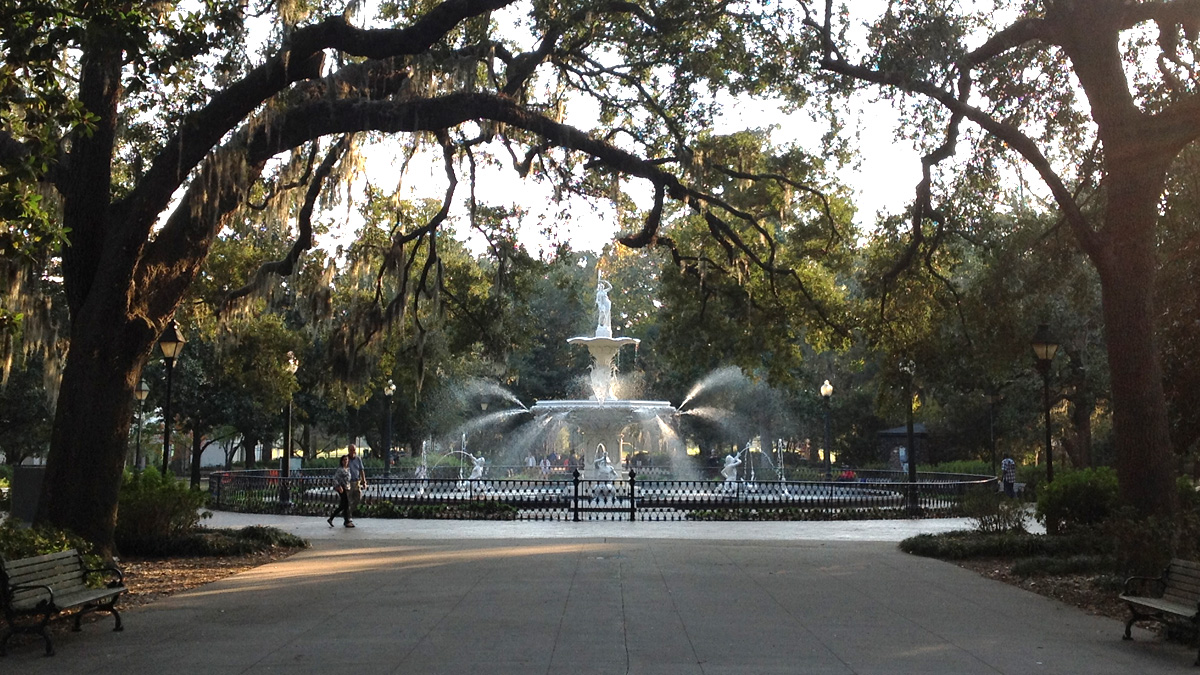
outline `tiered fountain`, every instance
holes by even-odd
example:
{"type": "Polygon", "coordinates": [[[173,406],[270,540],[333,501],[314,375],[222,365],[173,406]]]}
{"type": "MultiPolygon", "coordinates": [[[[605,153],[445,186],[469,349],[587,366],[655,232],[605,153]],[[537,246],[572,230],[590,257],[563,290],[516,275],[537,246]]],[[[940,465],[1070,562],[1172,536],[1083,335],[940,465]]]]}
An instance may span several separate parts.
{"type": "Polygon", "coordinates": [[[584,345],[592,356],[590,382],[594,397],[590,399],[538,401],[529,411],[552,433],[565,427],[571,429],[583,439],[587,452],[583,477],[588,480],[608,480],[611,474],[610,465],[621,463],[622,432],[631,425],[640,425],[644,436],[652,441],[649,445],[657,445],[664,439],[678,438],[673,428],[677,410],[667,401],[625,400],[617,398],[614,385],[617,372],[616,357],[622,346],[639,344],[640,340],[628,337],[614,337],[611,325],[611,284],[598,276],[596,293],[597,323],[594,335],[569,338],[569,344],[584,345]]]}

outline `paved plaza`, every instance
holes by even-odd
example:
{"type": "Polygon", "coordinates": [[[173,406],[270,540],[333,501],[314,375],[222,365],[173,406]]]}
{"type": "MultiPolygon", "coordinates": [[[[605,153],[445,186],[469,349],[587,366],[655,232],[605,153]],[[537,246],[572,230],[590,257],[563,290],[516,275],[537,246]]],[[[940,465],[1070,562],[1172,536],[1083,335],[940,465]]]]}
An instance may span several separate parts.
{"type": "Polygon", "coordinates": [[[800,673],[1075,674],[1193,672],[1194,650],[1136,630],[1134,642],[1121,641],[1122,624],[977,575],[948,563],[902,554],[894,542],[917,532],[962,528],[965,521],[947,520],[828,523],[598,523],[360,520],[358,529],[328,528],[323,519],[219,513],[209,526],[274,525],[311,539],[312,550],[124,613],[126,631],[113,634],[110,617],[56,638],[57,656],[45,658],[39,642],[14,649],[0,664],[3,673],[200,673],[506,674],[702,675],[800,673]]]}

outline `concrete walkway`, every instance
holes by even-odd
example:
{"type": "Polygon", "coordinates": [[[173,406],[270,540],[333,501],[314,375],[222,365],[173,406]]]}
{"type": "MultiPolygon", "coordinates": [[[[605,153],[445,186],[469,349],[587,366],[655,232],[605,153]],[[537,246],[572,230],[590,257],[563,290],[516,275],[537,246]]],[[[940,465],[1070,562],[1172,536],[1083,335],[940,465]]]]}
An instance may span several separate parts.
{"type": "Polygon", "coordinates": [[[108,618],[57,638],[58,656],[45,659],[36,643],[13,650],[0,664],[3,673],[186,673],[520,674],[674,674],[871,673],[1052,673],[1075,674],[1193,672],[1194,651],[1137,630],[1134,642],[1121,641],[1122,623],[1100,618],[944,563],[900,554],[893,542],[916,531],[940,531],[964,526],[957,521],[900,521],[865,523],[520,523],[360,520],[358,529],[329,528],[317,518],[219,514],[209,525],[273,524],[312,539],[312,550],[125,613],[126,631],[115,635],[108,618]]]}

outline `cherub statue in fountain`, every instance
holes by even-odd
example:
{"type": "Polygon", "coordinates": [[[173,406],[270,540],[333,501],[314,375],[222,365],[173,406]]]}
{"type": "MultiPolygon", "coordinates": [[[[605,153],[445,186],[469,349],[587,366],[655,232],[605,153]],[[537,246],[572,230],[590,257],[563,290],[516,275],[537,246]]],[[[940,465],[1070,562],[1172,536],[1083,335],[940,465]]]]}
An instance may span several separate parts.
{"type": "Polygon", "coordinates": [[[482,479],[485,468],[486,460],[483,456],[477,457],[471,456],[473,463],[473,467],[469,476],[468,477],[469,480],[475,480],[482,479]]]}
{"type": "Polygon", "coordinates": [[[736,486],[738,470],[737,468],[742,462],[739,452],[738,455],[727,454],[724,460],[724,465],[720,472],[725,480],[724,486],[727,491],[736,491],[736,486]]]}
{"type": "Polygon", "coordinates": [[[603,482],[595,488],[593,493],[596,498],[611,500],[615,497],[615,489],[614,482],[617,477],[617,472],[611,463],[606,449],[603,443],[598,443],[596,451],[596,455],[593,464],[596,474],[596,479],[603,482]]]}
{"type": "Polygon", "coordinates": [[[597,336],[606,337],[612,337],[611,320],[611,303],[608,294],[612,287],[610,283],[598,276],[596,292],[596,300],[598,315],[596,333],[597,336]]]}

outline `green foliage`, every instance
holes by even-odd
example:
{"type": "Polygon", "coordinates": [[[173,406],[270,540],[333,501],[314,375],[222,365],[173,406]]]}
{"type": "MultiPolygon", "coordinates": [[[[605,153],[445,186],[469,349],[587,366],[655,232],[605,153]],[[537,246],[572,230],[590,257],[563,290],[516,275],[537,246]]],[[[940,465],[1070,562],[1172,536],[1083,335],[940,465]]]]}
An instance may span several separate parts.
{"type": "Polygon", "coordinates": [[[1180,512],[1171,517],[1143,517],[1130,507],[1120,508],[1105,525],[1105,530],[1115,543],[1118,567],[1127,574],[1156,575],[1162,571],[1172,558],[1200,559],[1200,512],[1181,506],[1180,512]]]}
{"type": "Polygon", "coordinates": [[[975,520],[977,531],[985,533],[1025,532],[1026,515],[1024,504],[1003,494],[989,486],[969,491],[963,501],[964,515],[975,520]]]}
{"type": "Polygon", "coordinates": [[[199,511],[206,504],[207,494],[190,490],[187,485],[171,476],[163,477],[155,468],[148,468],[141,473],[127,472],[119,494],[118,519],[114,535],[115,541],[119,549],[126,553],[158,545],[149,542],[166,540],[188,534],[197,528],[202,518],[211,517],[211,513],[199,511]]]}
{"type": "Polygon", "coordinates": [[[1039,492],[1037,507],[1037,518],[1044,523],[1049,534],[1061,534],[1075,527],[1097,525],[1113,515],[1119,503],[1117,478],[1115,471],[1107,467],[1064,472],[1057,476],[1055,481],[1044,486],[1039,492]]]}
{"type": "Polygon", "coordinates": [[[1110,553],[1112,549],[1111,540],[1094,531],[1080,532],[1064,536],[1053,536],[1013,532],[988,534],[971,531],[957,531],[940,534],[923,534],[903,540],[898,547],[909,554],[948,560],[957,560],[977,558],[1011,558],[1035,556],[1063,556],[1110,553]]]}
{"type": "Polygon", "coordinates": [[[1040,492],[1040,488],[1044,482],[1046,471],[1045,466],[1031,465],[1018,465],[1017,470],[1017,482],[1025,484],[1025,493],[1027,497],[1036,497],[1040,492]]]}
{"type": "Polygon", "coordinates": [[[8,560],[35,556],[75,549],[86,555],[90,554],[92,547],[89,543],[67,531],[47,526],[27,527],[15,518],[9,517],[0,522],[0,558],[8,560]]]}
{"type": "Polygon", "coordinates": [[[511,505],[489,500],[480,500],[462,504],[398,505],[390,501],[378,501],[359,505],[360,517],[367,517],[391,519],[468,519],[491,520],[515,520],[519,509],[511,505]]]}
{"type": "Polygon", "coordinates": [[[990,463],[980,460],[955,460],[932,465],[927,468],[922,467],[921,471],[988,476],[994,475],[990,463]]]}
{"type": "Polygon", "coordinates": [[[123,554],[150,557],[237,556],[266,552],[276,548],[306,548],[310,545],[306,540],[273,527],[259,526],[250,526],[239,529],[226,528],[212,529],[198,527],[185,533],[173,536],[156,536],[143,538],[122,549],[123,554]]]}

